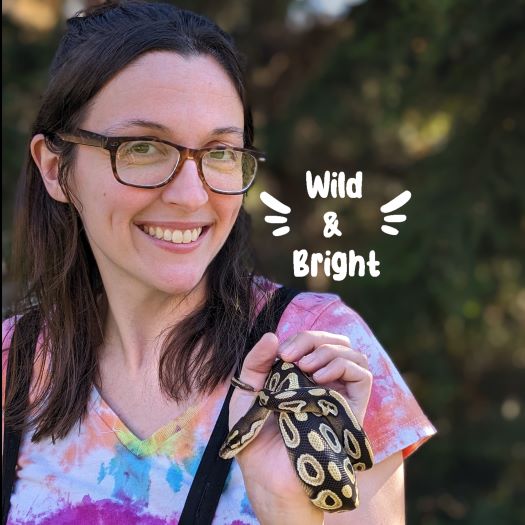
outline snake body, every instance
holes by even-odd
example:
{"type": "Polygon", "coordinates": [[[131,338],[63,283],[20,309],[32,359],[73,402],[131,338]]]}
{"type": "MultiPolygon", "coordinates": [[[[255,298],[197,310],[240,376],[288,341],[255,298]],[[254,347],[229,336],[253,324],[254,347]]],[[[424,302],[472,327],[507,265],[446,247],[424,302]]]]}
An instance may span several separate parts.
{"type": "Polygon", "coordinates": [[[359,503],[355,471],[365,470],[373,466],[373,454],[368,439],[344,397],[336,391],[318,386],[295,365],[278,359],[269,374],[262,390],[258,392],[253,405],[231,430],[221,448],[219,455],[225,459],[231,458],[246,447],[257,436],[272,411],[278,416],[278,425],[292,465],[306,493],[313,504],[324,511],[335,512],[355,509],[359,503]]]}

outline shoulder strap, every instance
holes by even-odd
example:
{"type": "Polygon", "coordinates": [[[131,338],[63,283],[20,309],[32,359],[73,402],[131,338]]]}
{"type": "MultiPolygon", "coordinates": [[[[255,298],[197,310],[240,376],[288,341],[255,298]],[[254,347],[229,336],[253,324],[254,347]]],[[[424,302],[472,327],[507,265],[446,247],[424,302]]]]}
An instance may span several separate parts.
{"type": "MultiPolygon", "coordinates": [[[[178,525],[210,525],[213,520],[233,458],[228,460],[221,459],[218,453],[228,433],[229,405],[234,388],[232,385],[227,394],[217,421],[201,460],[186,501],[180,520],[178,525]]],[[[274,294],[259,314],[247,340],[244,357],[265,332],[276,330],[280,318],[287,306],[299,291],[292,289],[281,287],[274,294]]]]}
{"type": "MultiPolygon", "coordinates": [[[[6,396],[13,384],[15,374],[13,362],[21,362],[12,354],[15,349],[30,358],[26,362],[33,363],[38,335],[38,325],[31,314],[26,314],[16,322],[8,358],[6,380],[6,396]],[[23,347],[18,349],[13,343],[23,334],[30,334],[23,347]]],[[[10,506],[10,500],[16,476],[16,469],[21,439],[21,432],[13,430],[9,425],[5,425],[4,432],[4,445],[2,459],[2,525],[6,524],[10,506]]],[[[15,401],[27,406],[31,377],[32,366],[25,375],[24,382],[17,391],[15,401]]],[[[10,413],[10,408],[6,403],[4,416],[10,413]]]]}

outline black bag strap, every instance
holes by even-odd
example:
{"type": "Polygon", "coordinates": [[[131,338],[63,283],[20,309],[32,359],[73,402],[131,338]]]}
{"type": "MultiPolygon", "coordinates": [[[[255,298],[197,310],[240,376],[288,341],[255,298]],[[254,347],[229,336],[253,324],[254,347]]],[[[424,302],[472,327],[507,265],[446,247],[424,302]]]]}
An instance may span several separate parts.
{"type": "MultiPolygon", "coordinates": [[[[217,421],[202,457],[196,474],[189,491],[184,508],[179,521],[179,525],[210,525],[214,518],[215,514],[233,458],[226,460],[222,459],[218,453],[228,433],[229,405],[234,388],[230,386],[217,421]]],[[[250,333],[246,344],[243,361],[247,354],[264,333],[276,330],[280,317],[290,302],[300,292],[297,290],[281,287],[273,295],[260,312],[250,333]]]]}
{"type": "MultiPolygon", "coordinates": [[[[13,362],[33,363],[39,329],[39,324],[35,322],[35,315],[28,313],[16,322],[12,340],[12,343],[18,340],[21,334],[29,334],[22,349],[12,344],[8,356],[5,391],[6,389],[6,397],[14,381],[15,372],[13,362]],[[24,359],[19,359],[13,355],[13,348],[22,353],[24,359]]],[[[10,501],[16,475],[16,469],[21,439],[21,431],[16,431],[6,424],[4,428],[4,445],[2,457],[2,525],[6,524],[10,506],[10,501]]],[[[24,375],[24,382],[16,392],[15,404],[19,402],[27,406],[30,386],[32,366],[30,366],[24,375]]],[[[6,403],[4,413],[6,417],[10,412],[10,408],[6,403]]]]}

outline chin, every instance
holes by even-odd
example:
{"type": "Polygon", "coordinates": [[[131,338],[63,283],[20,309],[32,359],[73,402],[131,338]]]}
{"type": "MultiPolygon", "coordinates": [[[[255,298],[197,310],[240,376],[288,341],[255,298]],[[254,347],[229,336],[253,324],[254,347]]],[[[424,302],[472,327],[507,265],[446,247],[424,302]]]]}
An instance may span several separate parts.
{"type": "Polygon", "coordinates": [[[198,288],[204,281],[204,272],[190,272],[175,276],[171,275],[162,282],[158,284],[159,289],[170,295],[181,295],[189,293],[198,288]]]}

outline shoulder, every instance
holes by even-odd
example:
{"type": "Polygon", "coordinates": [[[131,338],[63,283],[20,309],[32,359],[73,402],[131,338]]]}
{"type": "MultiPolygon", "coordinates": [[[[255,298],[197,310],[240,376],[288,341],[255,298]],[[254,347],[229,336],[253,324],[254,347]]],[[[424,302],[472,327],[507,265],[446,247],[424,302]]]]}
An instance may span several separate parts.
{"type": "Polygon", "coordinates": [[[2,367],[3,377],[6,373],[6,370],[9,352],[16,322],[17,317],[13,316],[4,320],[2,323],[2,367]]]}
{"type": "Polygon", "coordinates": [[[287,307],[281,318],[278,335],[289,336],[298,331],[311,330],[325,331],[349,336],[349,331],[355,332],[357,328],[363,330],[372,335],[371,331],[359,314],[345,303],[338,295],[331,293],[310,292],[306,291],[298,293],[287,307]]]}
{"type": "MultiPolygon", "coordinates": [[[[289,304],[282,315],[279,327],[288,326],[292,323],[296,329],[303,330],[312,329],[311,327],[316,321],[325,311],[329,312],[333,308],[344,304],[338,296],[334,294],[303,291],[299,291],[289,304]]],[[[272,281],[262,276],[258,276],[254,278],[254,294],[256,305],[256,311],[260,310],[264,304],[268,301],[275,291],[284,285],[272,281]]]]}
{"type": "MultiPolygon", "coordinates": [[[[372,331],[359,313],[349,306],[337,294],[304,291],[297,294],[289,304],[282,315],[277,330],[277,334],[280,339],[284,339],[300,331],[309,330],[316,330],[347,335],[352,343],[368,346],[372,343],[379,346],[377,341],[372,331]]],[[[259,309],[277,289],[282,288],[281,284],[273,282],[263,277],[257,277],[254,281],[256,302],[259,309]]]]}
{"type": "Polygon", "coordinates": [[[2,351],[9,349],[13,335],[15,325],[17,317],[13,316],[4,320],[2,323],[2,351]]]}
{"type": "MultiPolygon", "coordinates": [[[[5,319],[2,323],[2,361],[3,371],[7,363],[15,331],[19,321],[25,320],[25,315],[16,315],[5,319]]],[[[29,331],[30,326],[26,323],[25,324],[21,323],[24,327],[20,329],[20,336],[24,339],[29,336],[29,331]]],[[[42,333],[38,333],[38,345],[42,345],[42,333]]]]}
{"type": "MultiPolygon", "coordinates": [[[[29,325],[25,324],[20,328],[20,334],[23,346],[26,340],[30,340],[34,345],[36,339],[36,345],[33,351],[33,381],[32,385],[41,378],[41,372],[46,372],[47,362],[47,356],[42,352],[44,341],[44,331],[40,330],[37,334],[31,334],[29,325]]],[[[16,326],[23,316],[17,315],[6,319],[2,323],[2,400],[3,406],[5,401],[5,390],[7,371],[7,367],[10,355],[12,351],[11,346],[16,326]]],[[[33,391],[31,395],[34,396],[36,391],[33,391]]]]}
{"type": "Polygon", "coordinates": [[[7,366],[9,354],[9,350],[11,343],[13,335],[15,325],[16,321],[16,317],[10,317],[2,322],[2,411],[4,410],[5,404],[5,389],[7,373],[7,366]]]}
{"type": "MultiPolygon", "coordinates": [[[[298,293],[289,304],[282,315],[277,330],[277,335],[281,341],[300,331],[311,330],[325,331],[348,336],[351,343],[361,346],[376,347],[372,349],[384,351],[379,344],[372,331],[362,317],[352,308],[345,303],[337,294],[304,291],[298,293]]],[[[254,281],[255,295],[258,310],[276,290],[283,286],[259,276],[254,281]]]]}

